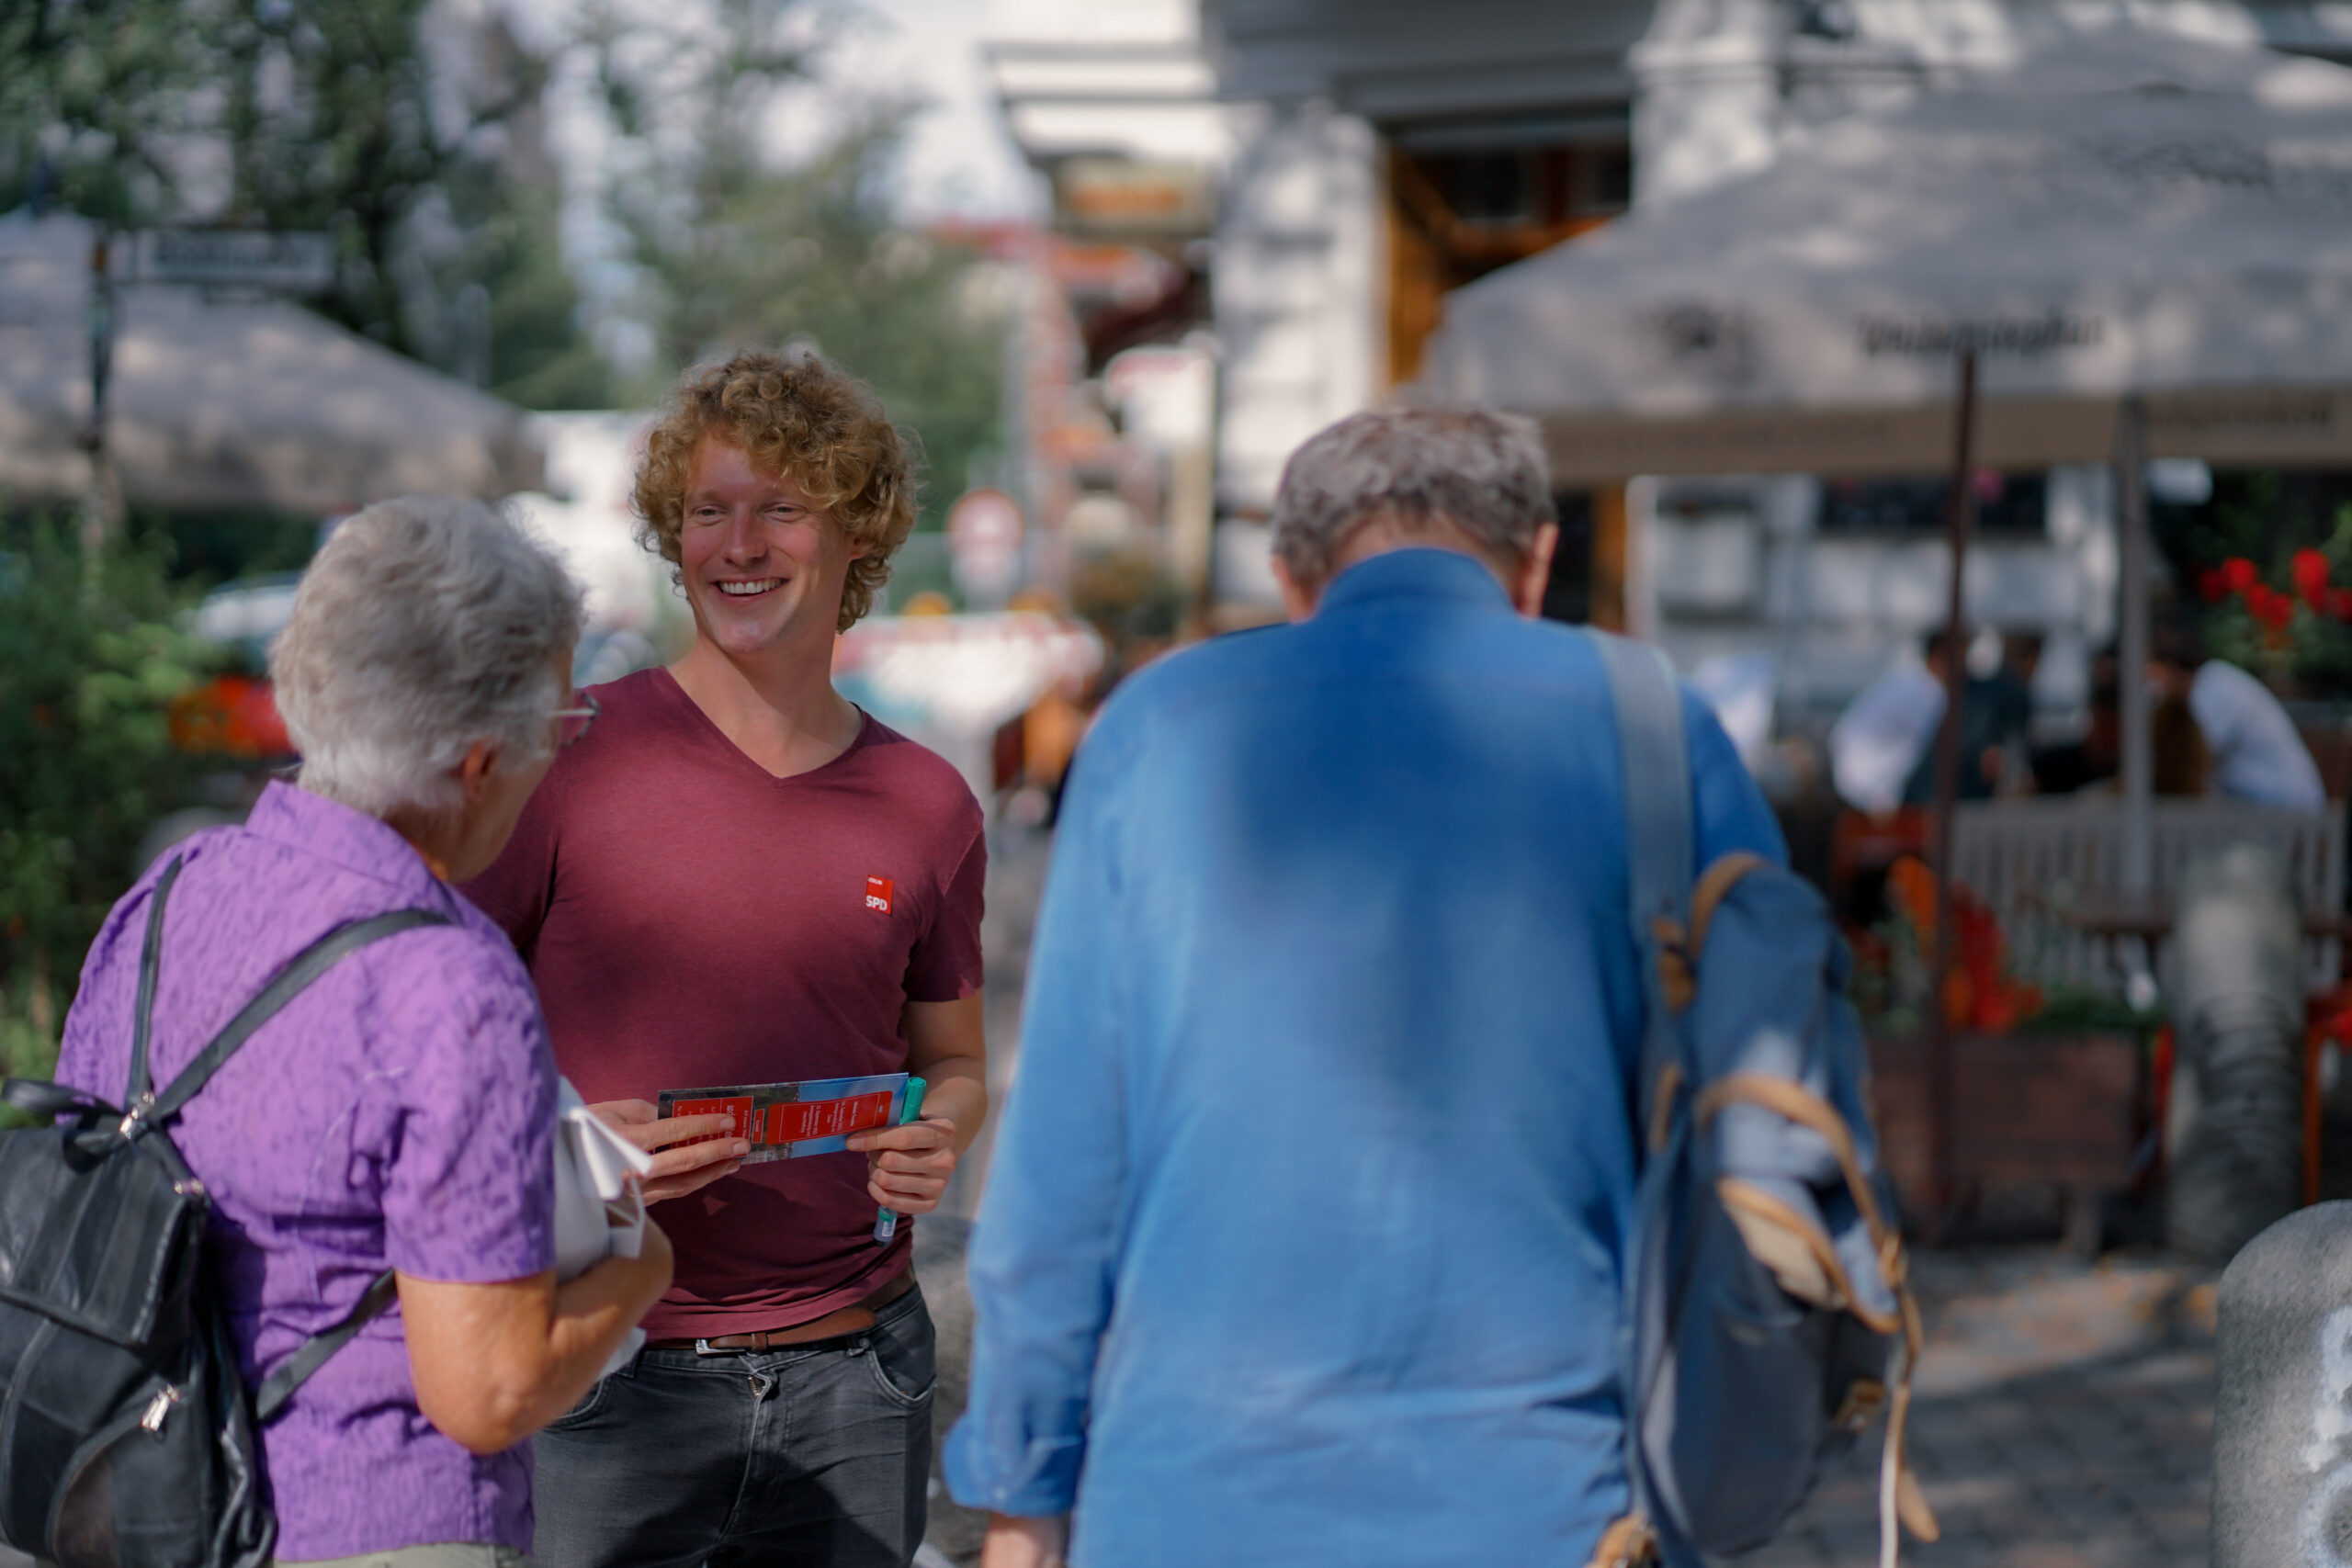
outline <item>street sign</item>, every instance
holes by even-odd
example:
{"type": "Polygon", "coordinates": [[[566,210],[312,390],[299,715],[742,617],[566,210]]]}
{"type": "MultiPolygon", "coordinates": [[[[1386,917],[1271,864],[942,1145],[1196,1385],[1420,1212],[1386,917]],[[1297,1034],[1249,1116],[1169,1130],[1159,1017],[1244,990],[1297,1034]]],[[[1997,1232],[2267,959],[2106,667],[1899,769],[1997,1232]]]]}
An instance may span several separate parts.
{"type": "Polygon", "coordinates": [[[140,232],[134,251],[132,276],[141,280],[254,288],[295,293],[319,293],[331,288],[335,277],[335,248],[331,235],[314,232],[276,232],[248,230],[163,229],[140,232]]]}

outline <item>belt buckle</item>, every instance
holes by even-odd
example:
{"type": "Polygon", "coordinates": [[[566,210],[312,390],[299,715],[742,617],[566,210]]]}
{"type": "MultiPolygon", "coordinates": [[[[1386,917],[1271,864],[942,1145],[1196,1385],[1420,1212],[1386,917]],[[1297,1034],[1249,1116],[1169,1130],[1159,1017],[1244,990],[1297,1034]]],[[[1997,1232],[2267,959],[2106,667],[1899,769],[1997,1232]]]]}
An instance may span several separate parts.
{"type": "Polygon", "coordinates": [[[699,1357],[719,1357],[736,1354],[732,1350],[712,1347],[707,1337],[697,1337],[694,1342],[694,1351],[699,1357]]]}

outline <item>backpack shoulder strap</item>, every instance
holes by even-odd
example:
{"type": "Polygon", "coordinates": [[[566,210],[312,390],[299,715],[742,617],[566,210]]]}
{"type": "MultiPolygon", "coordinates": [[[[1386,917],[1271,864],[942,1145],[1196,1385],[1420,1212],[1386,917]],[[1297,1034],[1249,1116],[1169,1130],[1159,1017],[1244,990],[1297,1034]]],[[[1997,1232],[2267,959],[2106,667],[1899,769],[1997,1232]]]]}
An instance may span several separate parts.
{"type": "Polygon", "coordinates": [[[1679,963],[1695,873],[1690,774],[1680,691],[1670,666],[1658,649],[1598,631],[1592,635],[1608,672],[1621,750],[1625,811],[1630,918],[1636,950],[1643,956],[1648,1016],[1642,1054],[1641,1111],[1645,1127],[1655,1120],[1650,1100],[1664,1069],[1682,1057],[1673,1022],[1665,967],[1679,963]]]}
{"type": "Polygon", "coordinates": [[[307,1380],[357,1334],[364,1325],[390,1307],[398,1295],[395,1272],[388,1269],[377,1277],[349,1314],[334,1326],[307,1340],[259,1386],[254,1394],[254,1414],[257,1423],[267,1423],[307,1380]]]}
{"type": "MultiPolygon", "coordinates": [[[[183,862],[175,861],[158,881],[149,914],[139,983],[128,1113],[123,1120],[123,1135],[133,1138],[175,1115],[254,1032],[342,958],[373,942],[409,930],[456,923],[445,914],[420,908],[395,910],[339,926],[303,950],[220,1031],[160,1095],[149,1096],[148,1053],[164,909],[183,862]]],[[[388,1269],[374,1280],[349,1314],[334,1326],[305,1341],[259,1388],[254,1398],[254,1419],[266,1423],[311,1375],[397,1298],[396,1275],[388,1269]]]]}
{"type": "Polygon", "coordinates": [[[138,976],[133,1023],[132,1052],[124,1104],[128,1108],[140,1106],[150,1092],[149,1058],[152,1012],[159,969],[160,947],[165,908],[172,889],[184,866],[184,859],[175,858],[161,874],[152,892],[138,976]]]}
{"type": "Polygon", "coordinates": [[[186,1104],[252,1034],[340,959],[366,945],[411,929],[454,924],[448,917],[430,910],[410,908],[388,912],[340,926],[306,948],[261,990],[197,1055],[150,1106],[134,1100],[125,1130],[136,1136],[134,1122],[143,1120],[150,1127],[166,1121],[186,1104]]]}

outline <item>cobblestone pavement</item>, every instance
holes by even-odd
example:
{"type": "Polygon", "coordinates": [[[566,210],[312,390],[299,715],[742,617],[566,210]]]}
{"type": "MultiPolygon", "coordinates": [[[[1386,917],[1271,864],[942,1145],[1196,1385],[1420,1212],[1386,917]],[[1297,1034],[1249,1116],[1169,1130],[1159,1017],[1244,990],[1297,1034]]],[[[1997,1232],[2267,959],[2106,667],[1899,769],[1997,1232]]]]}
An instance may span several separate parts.
{"type": "MultiPolygon", "coordinates": [[[[2213,1376],[2211,1276],[2151,1254],[2124,1251],[2086,1266],[2045,1245],[1916,1254],[1915,1267],[1931,1341],[1917,1379],[1912,1433],[1922,1483],[1945,1528],[1942,1541],[1904,1547],[1911,1568],[2185,1568],[2206,1563],[2213,1376]]],[[[986,938],[992,1088],[1000,1099],[1012,1073],[1029,937],[1049,840],[1001,823],[992,829],[986,938]]],[[[1782,1537],[1736,1568],[1869,1568],[1878,1560],[1875,1506],[1878,1443],[1874,1436],[1833,1471],[1782,1537]]],[[[968,1563],[976,1553],[980,1519],[937,1496],[925,1565],[968,1563]]],[[[942,1208],[969,1216],[988,1162],[985,1133],[942,1208]]],[[[961,1400],[962,1367],[942,1364],[943,1427],[961,1400]]],[[[31,1568],[30,1561],[0,1547],[0,1568],[31,1568]]],[[[934,1308],[950,1316],[969,1309],[942,1299],[934,1308]]]]}
{"type": "MultiPolygon", "coordinates": [[[[1920,1370],[1912,1430],[1923,1483],[1945,1527],[1941,1542],[1905,1545],[1905,1561],[1917,1568],[2184,1568],[2205,1563],[2213,1373],[2210,1277],[2154,1258],[2118,1255],[2087,1268],[2039,1247],[1918,1255],[1915,1267],[1930,1325],[1930,1347],[1920,1370]]],[[[1737,1562],[1739,1568],[1862,1568],[1876,1562],[1875,1480],[1878,1445],[1870,1441],[1829,1476],[1781,1541],[1737,1562]]],[[[949,1562],[967,1562],[978,1542],[978,1519],[948,1507],[934,1522],[933,1545],[949,1562]]],[[[29,1561],[0,1548],[0,1568],[29,1568],[29,1561]]]]}
{"type": "MultiPolygon", "coordinates": [[[[2045,1247],[1918,1254],[1914,1269],[1928,1319],[1929,1346],[1919,1369],[1911,1429],[1921,1483],[1944,1528],[1939,1543],[1905,1543],[1905,1561],[1919,1568],[2183,1568],[2207,1562],[2213,1375],[2211,1275],[2153,1256],[2119,1254],[2088,1267],[2045,1247]]],[[[1871,1438],[1836,1470],[1778,1542],[1741,1561],[1742,1568],[1858,1568],[1877,1562],[1876,1474],[1880,1443],[1871,1438]]]]}

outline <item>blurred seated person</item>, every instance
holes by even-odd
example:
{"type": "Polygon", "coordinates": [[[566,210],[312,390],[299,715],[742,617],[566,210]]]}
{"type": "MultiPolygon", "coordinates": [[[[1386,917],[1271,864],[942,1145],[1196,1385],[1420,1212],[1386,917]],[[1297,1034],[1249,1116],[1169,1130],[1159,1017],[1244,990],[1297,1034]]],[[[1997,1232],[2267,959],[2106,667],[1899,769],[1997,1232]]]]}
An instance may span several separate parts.
{"type": "Polygon", "coordinates": [[[2037,783],[2031,767],[2030,737],[2034,715],[2033,685],[2045,645],[2044,635],[2037,631],[2005,633],[2001,639],[2001,664],[1990,681],[1995,727],[2002,740],[1995,793],[2007,795],[2033,794],[2037,783]]]}
{"type": "MultiPolygon", "coordinates": [[[[1950,629],[1940,627],[1928,636],[1920,661],[1901,660],[1858,694],[1831,729],[1830,745],[1833,779],[1842,798],[1858,808],[1881,817],[1902,806],[1929,805],[1936,795],[1937,737],[1943,716],[1946,660],[1951,645],[1950,629]]],[[[1990,797],[2002,780],[2013,740],[2020,755],[2030,702],[2022,682],[2007,667],[1990,677],[1965,676],[1962,700],[1959,799],[1990,797]]]]}
{"type": "Polygon", "coordinates": [[[2232,664],[2207,657],[2200,629],[2192,619],[2176,616],[2154,627],[2147,675],[2166,698],[2184,704],[2210,756],[2210,785],[2222,795],[2245,802],[2310,811],[2323,810],[2327,800],[2318,767],[2278,699],[2256,677],[2232,664]]]}
{"type": "MultiPolygon", "coordinates": [[[[2112,649],[2102,650],[2093,660],[2088,730],[2078,739],[2034,750],[2031,764],[2037,793],[2060,795],[2096,788],[2110,794],[2118,790],[2122,750],[2117,658],[2112,649]]],[[[2164,694],[2151,712],[2152,788],[2156,796],[2192,797],[2207,792],[2211,770],[2211,751],[2186,698],[2164,694]]]]}
{"type": "Polygon", "coordinates": [[[2188,702],[2180,695],[2166,694],[2156,702],[2150,715],[2151,749],[2153,753],[2152,792],[2158,796],[2191,797],[2206,794],[2212,784],[2212,755],[2188,702]]]}
{"type": "MultiPolygon", "coordinates": [[[[1963,666],[1956,798],[1962,800],[1985,800],[1999,791],[2014,753],[2021,764],[2026,722],[2031,702],[2023,686],[2005,666],[1987,676],[1977,675],[1963,666]]],[[[1905,780],[1901,803],[1909,806],[1929,806],[1937,797],[1939,760],[1935,728],[1931,726],[1928,742],[1905,780]]],[[[1941,725],[1945,660],[1951,647],[1946,631],[1939,629],[1927,639],[1926,664],[1938,682],[1934,725],[1941,725]]],[[[1965,661],[1968,649],[1962,642],[1958,654],[1965,661]]]]}
{"type": "Polygon", "coordinates": [[[2006,633],[2002,638],[2002,664],[1992,682],[1999,699],[1998,721],[2004,732],[2012,731],[2020,738],[2028,732],[2033,717],[2032,686],[2038,672],[2046,640],[2040,631],[2006,633]]]}
{"type": "Polygon", "coordinates": [[[1926,661],[1904,654],[1852,699],[1831,729],[1829,739],[1831,775],[1838,793],[1849,806],[1875,816],[1886,815],[1903,804],[1905,784],[1923,758],[1930,752],[1944,707],[1940,659],[1944,632],[1930,635],[1926,661]]]}
{"type": "Polygon", "coordinates": [[[2030,763],[2036,792],[2044,795],[2071,794],[2114,779],[2120,771],[2121,752],[2118,660],[2112,647],[2099,651],[2091,660],[2088,728],[2079,739],[2032,750],[2030,763]]]}

